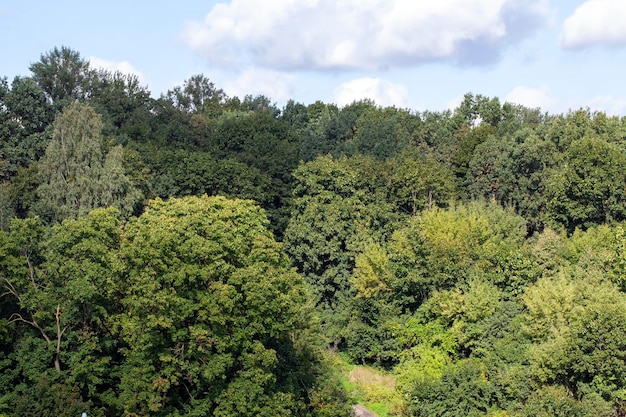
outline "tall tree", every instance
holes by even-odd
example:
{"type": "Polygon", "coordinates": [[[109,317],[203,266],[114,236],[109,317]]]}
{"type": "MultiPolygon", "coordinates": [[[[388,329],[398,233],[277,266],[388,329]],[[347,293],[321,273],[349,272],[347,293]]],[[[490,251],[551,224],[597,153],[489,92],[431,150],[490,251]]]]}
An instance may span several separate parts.
{"type": "Polygon", "coordinates": [[[122,148],[114,147],[107,152],[101,133],[103,124],[100,117],[88,104],[72,103],[54,121],[53,137],[39,166],[43,181],[37,190],[40,199],[35,208],[36,212],[48,220],[55,221],[83,216],[93,209],[100,207],[116,206],[125,217],[132,213],[139,198],[139,193],[133,186],[125,175],[122,165],[122,148]]]}
{"type": "Polygon", "coordinates": [[[0,176],[7,178],[15,175],[18,169],[38,160],[44,153],[50,139],[50,135],[47,129],[53,118],[53,108],[47,101],[43,91],[32,78],[24,77],[15,77],[11,84],[10,89],[6,80],[0,79],[0,152],[3,162],[0,172],[0,176]]]}
{"type": "Polygon", "coordinates": [[[67,221],[47,231],[37,218],[12,221],[11,233],[0,235],[3,254],[0,258],[0,283],[3,295],[14,301],[7,317],[20,336],[13,349],[13,357],[17,360],[12,373],[21,383],[14,391],[29,399],[33,404],[22,404],[18,397],[13,404],[15,408],[41,407],[48,400],[40,398],[46,391],[56,402],[50,413],[61,415],[65,398],[77,404],[82,394],[99,407],[114,409],[115,402],[111,393],[115,388],[113,373],[115,369],[114,357],[118,356],[115,338],[112,333],[109,317],[116,309],[118,293],[117,276],[122,267],[118,251],[121,231],[119,224],[119,212],[114,209],[93,211],[85,218],[67,221]]]}
{"type": "Polygon", "coordinates": [[[33,74],[33,78],[45,93],[48,100],[58,108],[62,107],[74,100],[87,98],[89,90],[89,82],[92,75],[89,68],[89,62],[80,56],[78,52],[62,45],[60,49],[56,47],[47,53],[41,55],[40,60],[29,67],[33,74]]]}
{"type": "Polygon", "coordinates": [[[300,358],[300,336],[308,330],[309,318],[304,284],[267,229],[268,222],[260,208],[249,201],[204,196],[152,201],[146,212],[126,225],[123,255],[128,263],[128,282],[123,301],[124,312],[120,317],[127,360],[123,369],[121,397],[126,405],[126,413],[172,415],[179,412],[221,416],[283,416],[299,414],[298,403],[303,400],[302,381],[308,379],[306,358],[300,358]]]}

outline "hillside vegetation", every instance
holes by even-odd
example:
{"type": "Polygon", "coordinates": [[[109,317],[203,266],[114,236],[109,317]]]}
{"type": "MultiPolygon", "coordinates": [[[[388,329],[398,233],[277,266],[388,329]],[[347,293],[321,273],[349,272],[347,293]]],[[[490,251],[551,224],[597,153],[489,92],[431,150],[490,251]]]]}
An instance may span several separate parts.
{"type": "Polygon", "coordinates": [[[280,109],[264,96],[229,97],[203,75],[196,75],[157,98],[133,76],[92,69],[79,53],[63,46],[43,54],[30,68],[32,75],[0,80],[0,416],[91,416],[348,416],[357,402],[382,416],[626,416],[626,119],[584,109],[556,115],[469,93],[456,110],[419,112],[358,101],[341,108],[329,103],[288,103],[280,109]]]}

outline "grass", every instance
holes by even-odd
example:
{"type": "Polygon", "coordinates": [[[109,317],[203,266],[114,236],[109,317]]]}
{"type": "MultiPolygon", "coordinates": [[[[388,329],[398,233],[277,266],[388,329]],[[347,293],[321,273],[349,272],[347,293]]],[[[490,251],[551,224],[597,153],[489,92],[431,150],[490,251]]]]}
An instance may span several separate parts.
{"type": "Polygon", "coordinates": [[[333,364],[341,382],[354,404],[361,404],[373,412],[379,417],[390,417],[397,416],[397,411],[401,409],[402,403],[400,396],[395,389],[395,377],[373,367],[351,364],[345,355],[337,354],[333,358],[333,364]]]}

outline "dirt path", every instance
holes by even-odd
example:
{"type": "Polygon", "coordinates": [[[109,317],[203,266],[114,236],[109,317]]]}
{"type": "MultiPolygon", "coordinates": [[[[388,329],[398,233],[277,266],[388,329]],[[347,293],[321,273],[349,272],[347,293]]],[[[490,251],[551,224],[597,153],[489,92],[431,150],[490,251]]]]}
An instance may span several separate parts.
{"type": "Polygon", "coordinates": [[[354,416],[357,417],[377,417],[377,415],[370,411],[365,407],[363,405],[357,404],[352,407],[354,412],[354,416]]]}

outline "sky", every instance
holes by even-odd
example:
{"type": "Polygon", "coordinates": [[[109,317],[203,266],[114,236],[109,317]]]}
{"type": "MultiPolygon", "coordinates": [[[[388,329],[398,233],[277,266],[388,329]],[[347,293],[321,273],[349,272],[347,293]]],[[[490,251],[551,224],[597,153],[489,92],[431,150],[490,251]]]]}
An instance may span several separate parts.
{"type": "Polygon", "coordinates": [[[67,0],[0,0],[0,77],[28,76],[29,66],[55,47],[70,47],[96,67],[135,73],[156,98],[196,74],[204,74],[229,96],[264,95],[281,108],[290,99],[308,105],[318,100],[342,106],[363,98],[373,99],[379,106],[394,106],[419,111],[439,111],[456,107],[466,93],[479,94],[557,114],[583,108],[626,117],[626,43],[626,0],[238,0],[222,1],[109,0],[102,2],[67,0]]]}

